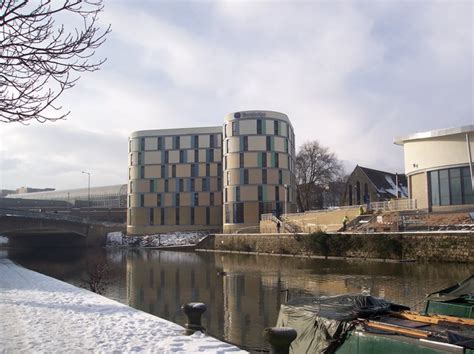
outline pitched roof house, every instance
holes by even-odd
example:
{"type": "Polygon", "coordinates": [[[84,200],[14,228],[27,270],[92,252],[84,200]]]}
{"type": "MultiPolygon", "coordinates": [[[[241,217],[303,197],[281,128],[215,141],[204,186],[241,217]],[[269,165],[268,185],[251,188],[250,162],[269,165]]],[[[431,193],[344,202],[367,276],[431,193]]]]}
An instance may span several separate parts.
{"type": "Polygon", "coordinates": [[[366,204],[370,202],[387,201],[396,198],[404,198],[408,197],[407,179],[405,175],[376,170],[357,165],[347,180],[344,193],[343,205],[355,205],[366,204]]]}

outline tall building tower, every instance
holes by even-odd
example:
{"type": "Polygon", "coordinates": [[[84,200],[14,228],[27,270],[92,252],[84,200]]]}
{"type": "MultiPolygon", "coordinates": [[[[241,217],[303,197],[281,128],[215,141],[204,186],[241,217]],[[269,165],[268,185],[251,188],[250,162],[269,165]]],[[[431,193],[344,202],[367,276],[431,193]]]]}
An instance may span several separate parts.
{"type": "Polygon", "coordinates": [[[127,234],[131,235],[175,231],[206,230],[220,230],[222,226],[222,153],[221,149],[222,137],[222,127],[213,127],[136,131],[129,136],[129,168],[127,234]]]}
{"type": "Polygon", "coordinates": [[[249,232],[258,231],[259,223],[261,214],[272,213],[278,214],[296,211],[296,187],[294,174],[295,168],[295,135],[290,121],[286,115],[282,113],[269,111],[242,111],[226,115],[223,132],[223,166],[224,170],[223,229],[224,233],[240,230],[249,232]]]}

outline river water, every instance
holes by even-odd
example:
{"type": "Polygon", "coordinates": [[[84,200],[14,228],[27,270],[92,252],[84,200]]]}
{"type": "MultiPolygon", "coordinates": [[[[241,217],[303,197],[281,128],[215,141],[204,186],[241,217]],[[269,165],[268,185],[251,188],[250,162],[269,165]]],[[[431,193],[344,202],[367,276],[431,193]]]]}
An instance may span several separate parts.
{"type": "Polygon", "coordinates": [[[107,281],[106,296],[133,307],[183,325],[186,321],[179,308],[182,304],[193,301],[204,302],[208,308],[202,321],[209,334],[247,349],[266,348],[261,332],[266,327],[275,325],[280,305],[288,294],[290,298],[311,295],[334,295],[348,293],[366,293],[418,309],[422,309],[422,300],[426,294],[455,283],[474,273],[474,265],[462,264],[410,263],[385,263],[370,261],[320,260],[286,257],[198,252],[184,252],[153,250],[127,250],[117,249],[83,250],[57,249],[9,252],[9,258],[25,267],[85,288],[84,281],[87,277],[87,269],[94,264],[107,264],[109,270],[107,281]]]}

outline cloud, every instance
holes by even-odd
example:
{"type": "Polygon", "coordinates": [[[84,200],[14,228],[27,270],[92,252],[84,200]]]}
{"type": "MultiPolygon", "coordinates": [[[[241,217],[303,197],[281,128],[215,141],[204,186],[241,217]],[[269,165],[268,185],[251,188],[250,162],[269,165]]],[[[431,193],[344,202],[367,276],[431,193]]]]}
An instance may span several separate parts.
{"type": "Polygon", "coordinates": [[[2,187],[14,188],[23,185],[70,187],[83,185],[85,178],[76,172],[82,169],[94,170],[93,180],[104,185],[125,182],[127,173],[127,135],[136,130],[194,126],[219,126],[227,112],[248,109],[266,109],[287,112],[294,126],[298,145],[310,140],[318,140],[337,154],[348,166],[358,164],[374,168],[402,171],[404,151],[392,143],[394,137],[414,132],[473,123],[473,4],[468,2],[272,2],[219,1],[210,3],[148,2],[133,6],[125,2],[109,2],[101,20],[112,24],[113,30],[101,52],[109,58],[101,71],[84,75],[76,87],[62,96],[61,103],[72,111],[67,121],[41,126],[7,126],[2,133],[2,187]]]}

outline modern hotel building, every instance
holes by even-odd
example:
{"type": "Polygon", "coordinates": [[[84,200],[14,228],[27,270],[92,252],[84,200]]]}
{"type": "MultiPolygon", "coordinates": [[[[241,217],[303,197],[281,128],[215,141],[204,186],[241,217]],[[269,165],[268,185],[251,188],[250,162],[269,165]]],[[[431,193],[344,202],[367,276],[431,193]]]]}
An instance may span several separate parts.
{"type": "Polygon", "coordinates": [[[261,214],[291,212],[296,209],[296,189],[294,173],[295,159],[295,137],[291,123],[285,114],[268,111],[245,111],[228,114],[223,127],[190,128],[138,131],[129,136],[129,167],[127,233],[131,235],[156,233],[173,231],[210,230],[229,232],[242,231],[257,231],[261,214]]]}

